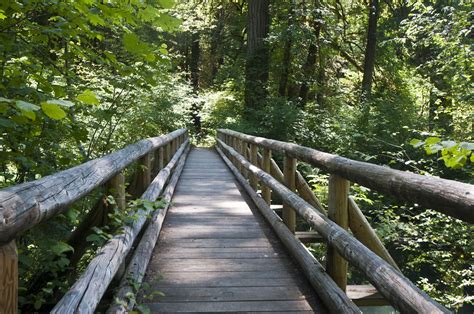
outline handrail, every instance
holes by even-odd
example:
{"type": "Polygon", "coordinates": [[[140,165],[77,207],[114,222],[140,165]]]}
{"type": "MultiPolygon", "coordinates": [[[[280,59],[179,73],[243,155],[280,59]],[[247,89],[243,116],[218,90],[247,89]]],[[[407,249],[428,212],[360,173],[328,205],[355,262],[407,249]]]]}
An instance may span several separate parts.
{"type": "MultiPolygon", "coordinates": [[[[98,251],[96,255],[91,261],[81,276],[70,289],[56,305],[51,313],[93,313],[103,296],[112,280],[131,249],[134,242],[144,225],[149,215],[151,214],[150,209],[145,208],[138,210],[135,214],[136,217],[131,225],[126,225],[122,227],[120,232],[104,244],[98,251]]],[[[141,197],[141,199],[149,201],[155,201],[162,192],[169,177],[172,171],[181,159],[185,159],[189,148],[189,140],[186,140],[177,151],[166,167],[162,169],[141,197]]]]}
{"type": "Polygon", "coordinates": [[[0,190],[0,245],[5,244],[17,237],[20,233],[33,227],[41,222],[62,212],[73,203],[86,195],[93,190],[106,182],[116,174],[129,165],[148,153],[175,140],[186,133],[187,129],[180,129],[166,135],[145,139],[106,156],[87,162],[83,164],[45,177],[41,179],[10,187],[0,190]]]}
{"type": "Polygon", "coordinates": [[[370,250],[337,224],[318,211],[307,202],[275,179],[271,175],[249,162],[233,148],[217,138],[217,145],[232,157],[238,165],[247,170],[261,182],[269,187],[316,229],[327,242],[343,257],[350,262],[365,274],[369,280],[392,305],[403,312],[434,313],[447,313],[447,309],[438,304],[389,264],[370,250]]]}
{"type": "Polygon", "coordinates": [[[337,285],[325,271],[323,267],[300,241],[295,237],[278,216],[270,207],[263,198],[259,197],[253,188],[247,182],[245,178],[226,156],[220,148],[216,147],[217,151],[232,172],[259,209],[265,218],[273,228],[280,239],[298,262],[307,279],[314,288],[327,307],[336,313],[360,313],[360,311],[354,303],[337,285]]]}
{"type": "Polygon", "coordinates": [[[470,223],[474,223],[474,189],[473,185],[450,180],[432,177],[391,169],[386,167],[353,160],[295,144],[250,135],[226,129],[219,129],[218,133],[234,137],[244,141],[283,153],[297,158],[312,165],[374,190],[400,198],[435,210],[470,223]]]}

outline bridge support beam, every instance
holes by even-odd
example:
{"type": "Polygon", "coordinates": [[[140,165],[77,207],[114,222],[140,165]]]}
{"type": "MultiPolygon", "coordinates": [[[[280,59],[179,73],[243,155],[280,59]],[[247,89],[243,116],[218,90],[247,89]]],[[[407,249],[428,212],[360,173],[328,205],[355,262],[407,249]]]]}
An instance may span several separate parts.
{"type": "MultiPolygon", "coordinates": [[[[349,226],[348,215],[348,201],[350,182],[332,173],[329,178],[328,216],[333,221],[345,230],[347,230],[349,226]]],[[[348,263],[343,257],[339,255],[333,246],[329,245],[328,248],[326,270],[331,277],[342,290],[346,292],[347,282],[348,263]]]]}
{"type": "MultiPolygon", "coordinates": [[[[263,152],[262,165],[262,170],[266,172],[266,173],[270,173],[271,171],[271,158],[272,160],[271,154],[271,150],[267,148],[264,148],[263,152]]],[[[262,196],[266,203],[270,206],[271,204],[271,190],[267,185],[263,185],[262,190],[262,196]]]]}
{"type": "MultiPolygon", "coordinates": [[[[250,144],[250,162],[254,165],[258,167],[258,149],[257,145],[253,144],[250,144]]],[[[256,175],[252,174],[250,174],[250,184],[252,188],[256,191],[257,191],[258,187],[258,179],[256,175]]]]}
{"type": "Polygon", "coordinates": [[[0,308],[2,313],[17,313],[18,307],[18,255],[15,241],[11,241],[11,242],[0,247],[0,308]]]}
{"type": "MultiPolygon", "coordinates": [[[[288,189],[294,192],[296,189],[296,159],[286,154],[284,158],[284,183],[288,189]]],[[[284,222],[291,232],[295,234],[296,222],[296,212],[291,206],[284,202],[283,207],[283,211],[282,218],[284,222]]]]}

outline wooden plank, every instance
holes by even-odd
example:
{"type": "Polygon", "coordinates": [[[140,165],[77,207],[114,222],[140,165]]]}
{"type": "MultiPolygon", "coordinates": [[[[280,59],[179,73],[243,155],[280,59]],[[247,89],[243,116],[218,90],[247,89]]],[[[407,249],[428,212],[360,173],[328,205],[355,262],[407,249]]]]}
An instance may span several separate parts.
{"type": "MultiPolygon", "coordinates": [[[[329,180],[328,213],[328,218],[345,230],[347,230],[349,225],[348,218],[348,199],[350,182],[336,175],[331,174],[329,180]]],[[[337,253],[337,251],[331,243],[329,243],[327,253],[326,271],[341,289],[345,292],[347,284],[348,263],[342,256],[337,253]]]]}
{"type": "Polygon", "coordinates": [[[221,248],[252,247],[271,247],[270,242],[266,238],[254,239],[242,238],[244,239],[174,239],[166,241],[166,245],[171,247],[190,248],[221,248]]]}
{"type": "Polygon", "coordinates": [[[276,310],[288,312],[295,311],[310,311],[311,309],[310,305],[304,300],[299,300],[295,301],[275,301],[271,302],[261,301],[222,302],[197,302],[175,303],[171,302],[151,303],[147,304],[147,306],[151,312],[175,312],[179,311],[196,312],[234,312],[265,311],[272,311],[276,310]]]}
{"type": "Polygon", "coordinates": [[[371,285],[347,285],[347,293],[350,298],[359,306],[377,306],[390,305],[378,292],[376,288],[371,285]]]}
{"type": "Polygon", "coordinates": [[[219,272],[232,270],[233,271],[262,271],[269,270],[277,272],[285,271],[289,265],[283,263],[277,259],[251,259],[198,259],[188,260],[178,259],[154,260],[150,263],[150,267],[154,267],[164,272],[219,272]]]}
{"type": "MultiPolygon", "coordinates": [[[[103,295],[132,246],[137,236],[145,223],[150,212],[148,208],[138,209],[133,224],[122,227],[119,234],[115,236],[99,249],[96,255],[91,261],[83,273],[70,289],[56,305],[51,312],[54,313],[93,312],[97,306],[103,295]]],[[[172,170],[189,147],[189,141],[186,141],[180,148],[165,168],[161,170],[158,175],[149,186],[141,198],[150,201],[155,201],[161,193],[167,180],[172,170]]]]}
{"type": "Polygon", "coordinates": [[[214,238],[225,239],[244,239],[249,238],[251,239],[262,238],[264,235],[262,231],[258,229],[250,230],[246,230],[241,228],[237,231],[223,229],[219,231],[213,230],[181,230],[174,232],[170,232],[165,235],[163,235],[163,239],[210,239],[214,238]]]}
{"type": "MultiPolygon", "coordinates": [[[[296,171],[296,159],[288,155],[285,155],[284,160],[284,182],[288,189],[292,191],[296,191],[296,183],[295,179],[296,171]]],[[[296,226],[296,212],[288,203],[284,203],[283,206],[282,217],[283,221],[291,232],[294,233],[296,226]]]]}
{"type": "Polygon", "coordinates": [[[192,287],[196,288],[203,287],[260,287],[283,286],[295,286],[296,284],[295,279],[289,276],[282,278],[279,273],[271,272],[215,272],[210,274],[201,272],[190,272],[183,274],[175,272],[170,273],[160,273],[160,279],[156,284],[151,286],[152,289],[158,290],[163,287],[192,287]],[[266,277],[261,275],[263,274],[271,278],[264,278],[266,277]]]}
{"type": "MultiPolygon", "coordinates": [[[[262,160],[262,168],[264,172],[270,173],[271,169],[271,150],[267,148],[264,148],[262,160]]],[[[271,190],[268,186],[264,185],[263,184],[262,191],[262,196],[265,201],[268,205],[271,205],[271,190]]]]}
{"type": "MultiPolygon", "coordinates": [[[[166,287],[168,297],[156,299],[163,304],[174,303],[174,311],[186,311],[187,304],[199,301],[200,306],[206,307],[205,303],[212,304],[224,299],[227,303],[247,299],[265,298],[267,303],[281,302],[289,298],[297,297],[306,304],[306,309],[312,310],[309,301],[301,297],[309,292],[308,286],[293,277],[299,276],[298,269],[288,258],[274,238],[267,238],[268,226],[262,226],[241,196],[235,184],[230,172],[226,169],[225,176],[231,176],[233,181],[215,175],[205,178],[181,177],[176,193],[166,219],[151,262],[147,271],[146,280],[153,290],[162,291],[166,287]]],[[[202,149],[196,149],[190,154],[187,164],[192,163],[196,156],[201,155],[202,149]]],[[[224,170],[225,163],[215,167],[224,170]]],[[[139,302],[145,304],[150,301],[142,300],[139,302]]],[[[198,311],[194,306],[191,311],[198,311]]]]}
{"type": "Polygon", "coordinates": [[[11,242],[0,247],[0,308],[2,313],[17,313],[18,309],[18,256],[15,241],[11,241],[11,242]]]}
{"type": "Polygon", "coordinates": [[[197,288],[191,287],[161,287],[160,290],[164,295],[164,297],[158,296],[151,299],[150,302],[201,302],[244,301],[258,301],[260,300],[269,302],[273,301],[294,300],[304,300],[305,298],[303,294],[294,286],[276,286],[270,287],[261,286],[257,287],[201,287],[197,288]]]}
{"type": "Polygon", "coordinates": [[[311,224],[313,228],[321,234],[326,241],[335,247],[338,253],[364,273],[383,296],[389,300],[392,305],[401,311],[412,312],[447,313],[449,311],[433,300],[390,265],[371,251],[347,232],[318,211],[305,201],[276,180],[270,175],[258,168],[252,166],[241,156],[234,150],[222,142],[217,139],[218,144],[239,162],[241,166],[247,168],[259,177],[260,182],[269,185],[275,193],[281,197],[283,201],[288,202],[307,221],[311,224]]]}
{"type": "MultiPolygon", "coordinates": [[[[250,153],[249,160],[253,165],[258,166],[258,155],[257,157],[258,151],[258,146],[254,144],[250,144],[250,153]]],[[[250,184],[255,191],[257,191],[258,187],[258,181],[256,176],[255,175],[251,175],[250,178],[250,184]]]]}
{"type": "Polygon", "coordinates": [[[450,180],[416,174],[405,171],[396,170],[383,166],[357,161],[294,144],[248,135],[230,130],[219,129],[218,133],[226,134],[238,139],[252,143],[283,153],[290,153],[295,157],[327,172],[336,174],[350,181],[380,192],[397,197],[410,202],[419,204],[421,208],[427,209],[431,208],[467,222],[474,223],[474,185],[450,180]]]}
{"type": "Polygon", "coordinates": [[[319,233],[315,232],[295,232],[295,236],[303,243],[305,244],[314,243],[320,243],[324,242],[324,240],[319,233]]]}
{"type": "Polygon", "coordinates": [[[73,203],[86,195],[96,188],[104,184],[117,173],[149,152],[167,143],[174,138],[184,133],[186,129],[180,129],[167,135],[146,139],[126,147],[116,152],[69,169],[34,181],[10,187],[0,190],[0,245],[8,243],[22,232],[33,227],[39,223],[56,215],[69,208],[73,203]]]}

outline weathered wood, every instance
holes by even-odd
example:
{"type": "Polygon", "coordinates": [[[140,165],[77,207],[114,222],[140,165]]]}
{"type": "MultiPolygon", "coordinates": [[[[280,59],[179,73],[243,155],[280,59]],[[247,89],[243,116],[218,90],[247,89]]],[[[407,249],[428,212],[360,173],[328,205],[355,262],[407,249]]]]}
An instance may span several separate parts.
{"type": "MultiPolygon", "coordinates": [[[[272,161],[271,154],[271,150],[267,148],[264,148],[262,160],[262,168],[264,172],[270,173],[271,169],[271,159],[272,161]]],[[[263,185],[262,188],[262,196],[265,201],[268,205],[271,205],[271,190],[267,185],[263,185]]]]}
{"type": "Polygon", "coordinates": [[[171,148],[171,143],[168,143],[162,147],[164,147],[164,164],[167,165],[171,159],[172,155],[171,148]]]}
{"type": "MultiPolygon", "coordinates": [[[[328,205],[328,217],[338,225],[345,230],[348,230],[348,201],[350,182],[332,173],[329,178],[329,183],[328,190],[329,188],[328,205]]],[[[341,289],[344,291],[346,290],[347,282],[348,263],[343,257],[339,255],[331,243],[329,243],[327,253],[326,271],[341,289]]]]}
{"type": "Polygon", "coordinates": [[[313,311],[306,301],[307,300],[292,300],[288,301],[277,301],[269,302],[265,301],[217,302],[189,302],[185,303],[167,302],[152,303],[146,304],[152,313],[171,313],[180,311],[187,312],[201,312],[205,313],[226,312],[236,313],[237,312],[258,312],[267,311],[272,312],[276,311],[289,312],[293,313],[295,311],[313,311]]]}
{"type": "Polygon", "coordinates": [[[11,242],[0,247],[0,313],[17,313],[18,309],[18,256],[15,241],[11,241],[11,242]]]}
{"type": "Polygon", "coordinates": [[[378,292],[372,285],[347,285],[347,294],[349,298],[351,298],[356,305],[361,306],[377,306],[390,305],[378,292]]]}
{"type": "MultiPolygon", "coordinates": [[[[296,185],[298,192],[302,198],[313,206],[321,212],[325,214],[327,213],[323,205],[315,195],[299,171],[297,169],[296,174],[296,185]]],[[[270,164],[271,162],[271,170],[266,172],[270,174],[281,183],[284,183],[284,176],[277,163],[271,158],[270,164]]],[[[267,147],[263,150],[268,149],[267,147]]]]}
{"type": "Polygon", "coordinates": [[[175,170],[163,194],[163,200],[167,202],[164,208],[157,211],[148,226],[140,241],[139,245],[136,249],[116,292],[113,299],[113,302],[106,313],[127,313],[131,311],[135,304],[135,298],[131,297],[138,291],[134,290],[141,285],[145,273],[155,245],[161,230],[165,216],[171,203],[175,188],[184,166],[189,149],[189,144],[180,158],[175,170]]]}
{"type": "MultiPolygon", "coordinates": [[[[122,227],[120,233],[115,236],[106,243],[98,252],[89,264],[84,272],[71,288],[56,305],[51,313],[73,313],[77,312],[92,313],[95,309],[121,264],[130,250],[134,241],[144,224],[150,212],[148,208],[140,208],[136,214],[136,218],[132,224],[122,227]]],[[[189,141],[186,141],[181,147],[168,164],[156,177],[142,196],[141,199],[151,201],[155,201],[160,194],[172,170],[175,166],[188,145],[189,141]]]]}
{"type": "MultiPolygon", "coordinates": [[[[258,155],[257,157],[258,151],[258,146],[254,144],[250,144],[250,153],[249,160],[253,165],[258,166],[258,155]]],[[[257,191],[258,187],[258,181],[256,176],[252,175],[250,175],[250,184],[255,191],[257,191]]]]}
{"type": "MultiPolygon", "coordinates": [[[[296,189],[296,184],[295,180],[296,174],[296,159],[288,155],[285,155],[284,160],[284,183],[288,189],[294,192],[296,189]]],[[[292,208],[290,204],[284,202],[283,207],[282,215],[283,221],[291,232],[294,233],[296,226],[296,211],[292,208]]]]}
{"type": "Polygon", "coordinates": [[[389,253],[381,241],[378,237],[374,229],[370,225],[366,218],[360,209],[357,205],[352,197],[349,196],[348,203],[349,227],[356,238],[365,245],[376,254],[382,258],[390,264],[395,268],[400,271],[398,266],[389,253]]]}
{"type": "Polygon", "coordinates": [[[324,242],[324,240],[319,233],[312,231],[307,231],[305,232],[295,232],[295,235],[301,242],[305,244],[316,243],[320,243],[324,242]]]}
{"type": "Polygon", "coordinates": [[[124,168],[149,152],[167,143],[186,131],[182,129],[159,137],[145,139],[109,155],[87,162],[79,166],[45,177],[41,179],[0,190],[0,244],[8,243],[20,233],[57,214],[62,212],[75,202],[99,186],[105,183],[124,168]]]}
{"type": "Polygon", "coordinates": [[[261,199],[248,184],[245,179],[224,155],[221,149],[217,147],[217,150],[242,186],[250,196],[257,207],[261,212],[268,222],[273,228],[280,239],[293,256],[298,262],[309,281],[328,308],[333,312],[346,313],[360,313],[359,309],[353,303],[326,273],[323,267],[306,248],[298,240],[262,198],[261,199]]]}
{"type": "MultiPolygon", "coordinates": [[[[138,178],[139,188],[140,194],[144,192],[147,188],[151,181],[151,158],[150,153],[146,153],[142,158],[141,157],[138,163],[138,178]]],[[[175,141],[174,139],[173,142],[175,141]]]]}
{"type": "Polygon", "coordinates": [[[121,173],[119,173],[110,180],[107,185],[108,186],[108,190],[110,194],[114,198],[117,208],[118,208],[123,211],[126,207],[126,202],[125,181],[125,176],[121,173]]]}
{"type": "MultiPolygon", "coordinates": [[[[186,179],[181,175],[173,200],[173,205],[169,210],[144,281],[151,289],[145,289],[140,295],[149,295],[154,291],[165,291],[167,295],[150,300],[144,297],[138,302],[157,312],[154,302],[158,302],[159,306],[173,302],[172,312],[187,311],[195,312],[213,306],[220,300],[235,301],[243,303],[258,301],[251,309],[255,310],[268,309],[270,303],[276,303],[280,305],[281,299],[295,298],[306,303],[306,309],[311,309],[310,304],[316,312],[322,312],[317,309],[322,304],[311,291],[296,265],[290,260],[269,228],[255,212],[255,208],[249,208],[249,204],[242,195],[234,196],[239,190],[239,186],[232,186],[225,178],[220,185],[218,176],[208,183],[201,178],[186,179]],[[199,306],[190,310],[188,306],[190,300],[199,300],[199,306]],[[194,186],[198,195],[192,196],[194,186]],[[230,201],[225,195],[234,195],[230,201]],[[261,293],[252,293],[262,287],[261,293]],[[187,194],[182,196],[183,190],[187,194]]],[[[188,158],[186,168],[190,169],[188,173],[199,172],[199,167],[194,167],[194,162],[199,162],[204,167],[203,159],[214,167],[205,167],[211,172],[224,169],[231,175],[221,158],[213,151],[199,148],[193,150],[188,158]]]]}
{"type": "Polygon", "coordinates": [[[336,174],[348,180],[370,188],[376,191],[397,197],[410,202],[416,203],[425,208],[432,208],[446,214],[470,223],[474,223],[474,185],[455,181],[420,175],[404,171],[400,171],[368,163],[357,161],[294,144],[248,135],[233,131],[220,129],[218,132],[230,135],[254,144],[284,153],[290,153],[300,160],[322,169],[327,172],[336,174]]]}
{"type": "Polygon", "coordinates": [[[174,141],[173,139],[170,143],[171,147],[171,155],[174,155],[177,149],[177,142],[175,138],[174,141]]]}
{"type": "Polygon", "coordinates": [[[155,150],[154,163],[154,174],[160,173],[159,172],[162,168],[163,170],[164,164],[164,151],[163,147],[161,147],[155,150]]]}
{"type": "Polygon", "coordinates": [[[286,202],[296,209],[301,216],[313,226],[315,230],[319,232],[328,243],[334,246],[338,253],[360,270],[387,300],[396,308],[403,312],[416,313],[448,313],[449,311],[434,301],[424,292],[418,288],[394,268],[366,247],[346,231],[319,212],[308,203],[287,188],[261,169],[255,167],[251,167],[249,163],[233,149],[217,139],[218,144],[237,160],[244,167],[248,169],[259,177],[260,182],[268,185],[286,202]]]}

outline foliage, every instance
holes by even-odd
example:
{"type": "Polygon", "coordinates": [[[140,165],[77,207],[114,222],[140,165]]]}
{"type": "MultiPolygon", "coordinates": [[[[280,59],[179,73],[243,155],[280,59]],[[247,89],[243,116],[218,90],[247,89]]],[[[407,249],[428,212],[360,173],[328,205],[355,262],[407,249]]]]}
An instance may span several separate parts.
{"type": "Polygon", "coordinates": [[[464,142],[447,141],[443,141],[437,137],[428,137],[423,141],[416,139],[411,140],[410,143],[412,145],[416,148],[419,147],[423,147],[426,153],[429,155],[441,153],[441,157],[439,159],[444,161],[446,167],[455,169],[460,168],[466,165],[469,161],[474,163],[474,155],[472,152],[474,149],[474,143],[464,142]]]}

